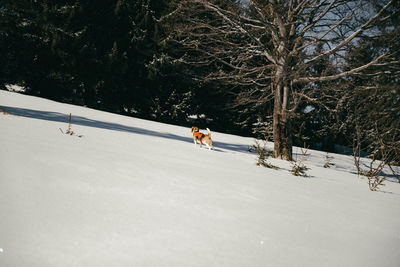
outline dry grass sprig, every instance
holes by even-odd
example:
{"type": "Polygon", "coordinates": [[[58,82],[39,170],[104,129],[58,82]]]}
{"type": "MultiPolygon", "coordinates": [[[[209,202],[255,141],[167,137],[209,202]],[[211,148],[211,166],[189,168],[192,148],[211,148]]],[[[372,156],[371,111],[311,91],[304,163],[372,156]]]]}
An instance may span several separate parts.
{"type": "Polygon", "coordinates": [[[270,163],[267,159],[273,155],[272,152],[268,151],[267,152],[266,144],[267,146],[267,141],[263,141],[263,142],[261,145],[256,139],[255,141],[255,145],[254,143],[253,148],[256,152],[258,156],[258,160],[256,164],[257,166],[261,166],[274,169],[278,169],[280,168],[270,163]]]}
{"type": "Polygon", "coordinates": [[[68,127],[66,131],[65,132],[60,128],[59,128],[62,133],[64,134],[71,135],[69,136],[75,135],[80,138],[84,136],[82,135],[78,135],[73,131],[71,127],[72,123],[72,116],[70,112],[68,122],[68,127]]]}
{"type": "Polygon", "coordinates": [[[300,176],[307,177],[307,171],[311,169],[304,164],[304,163],[306,160],[307,156],[311,155],[308,152],[308,148],[310,147],[308,147],[304,149],[306,150],[301,149],[302,155],[299,159],[291,162],[292,166],[292,168],[289,172],[296,176],[300,176]]]}
{"type": "Polygon", "coordinates": [[[0,112],[5,115],[13,115],[5,109],[4,108],[0,108],[0,112]]]}
{"type": "Polygon", "coordinates": [[[331,162],[334,158],[334,157],[328,155],[328,152],[325,157],[325,163],[323,167],[326,168],[330,168],[331,166],[335,166],[335,164],[331,162]]]}

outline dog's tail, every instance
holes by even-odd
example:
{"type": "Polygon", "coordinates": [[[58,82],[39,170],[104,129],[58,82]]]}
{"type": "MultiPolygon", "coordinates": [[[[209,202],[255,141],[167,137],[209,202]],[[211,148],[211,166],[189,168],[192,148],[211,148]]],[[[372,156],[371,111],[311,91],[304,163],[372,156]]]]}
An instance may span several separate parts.
{"type": "Polygon", "coordinates": [[[210,149],[213,149],[214,147],[213,142],[211,138],[211,132],[209,128],[206,128],[206,129],[208,133],[210,145],[211,146],[210,149]]]}

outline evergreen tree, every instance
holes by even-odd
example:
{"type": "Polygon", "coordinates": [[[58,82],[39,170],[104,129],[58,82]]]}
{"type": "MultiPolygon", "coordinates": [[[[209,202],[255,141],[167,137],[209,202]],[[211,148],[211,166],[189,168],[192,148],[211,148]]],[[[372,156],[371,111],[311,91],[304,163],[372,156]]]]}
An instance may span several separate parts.
{"type": "MultiPolygon", "coordinates": [[[[398,14],[400,14],[400,4],[396,1],[392,7],[385,12],[386,20],[381,22],[374,30],[382,33],[378,38],[374,38],[368,35],[363,36],[359,43],[347,52],[347,68],[351,68],[360,62],[366,62],[371,58],[384,52],[388,53],[390,56],[387,60],[379,64],[376,64],[367,70],[360,71],[343,83],[343,93],[346,97],[339,114],[342,121],[341,130],[344,137],[346,137],[347,144],[358,142],[362,150],[366,151],[375,158],[381,158],[390,163],[400,164],[400,87],[399,83],[400,77],[400,20],[398,14]]],[[[379,9],[382,4],[373,2],[379,9]]]]}
{"type": "Polygon", "coordinates": [[[0,33],[2,37],[0,43],[1,46],[5,52],[1,57],[4,62],[2,70],[0,74],[3,82],[19,83],[27,88],[30,93],[50,98],[57,99],[68,95],[68,91],[64,84],[70,77],[62,75],[66,67],[62,61],[63,54],[59,53],[55,53],[55,49],[58,45],[64,34],[62,27],[67,14],[67,8],[61,4],[63,1],[35,1],[19,0],[15,1],[7,0],[2,1],[0,33]]]}

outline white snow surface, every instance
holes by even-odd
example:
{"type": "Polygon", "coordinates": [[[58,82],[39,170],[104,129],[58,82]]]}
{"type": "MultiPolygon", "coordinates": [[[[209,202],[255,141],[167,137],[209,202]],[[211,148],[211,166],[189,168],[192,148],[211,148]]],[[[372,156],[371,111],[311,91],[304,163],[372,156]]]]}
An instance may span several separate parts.
{"type": "MultiPolygon", "coordinates": [[[[6,91],[0,91],[0,108],[10,113],[0,113],[0,267],[39,266],[145,266],[198,267],[272,266],[400,266],[400,184],[393,179],[377,192],[370,192],[366,179],[356,176],[352,157],[332,153],[334,166],[329,169],[323,168],[326,153],[311,150],[306,165],[311,168],[308,178],[294,176],[288,172],[290,163],[280,160],[270,160],[281,169],[275,170],[256,166],[256,155],[247,151],[255,139],[212,132],[215,149],[195,148],[189,128],[170,125],[113,114],[6,91]],[[66,135],[68,113],[72,113],[72,129],[77,135],[66,135]]],[[[299,148],[294,148],[295,153],[301,154],[299,148]]]]}

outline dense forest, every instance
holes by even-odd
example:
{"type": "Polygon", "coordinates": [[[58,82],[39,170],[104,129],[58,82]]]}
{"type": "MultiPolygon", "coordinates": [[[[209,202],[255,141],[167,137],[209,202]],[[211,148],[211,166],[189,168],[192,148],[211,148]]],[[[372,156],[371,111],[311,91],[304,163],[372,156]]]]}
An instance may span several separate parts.
{"type": "Polygon", "coordinates": [[[290,159],[292,144],[335,152],[335,145],[356,147],[378,157],[386,157],[389,161],[400,162],[400,1],[385,1],[357,0],[353,1],[333,0],[284,1],[192,0],[183,1],[159,0],[0,0],[0,89],[5,90],[7,84],[18,84],[26,89],[25,93],[121,114],[186,126],[197,125],[202,128],[260,138],[275,139],[275,156],[290,159]]]}

